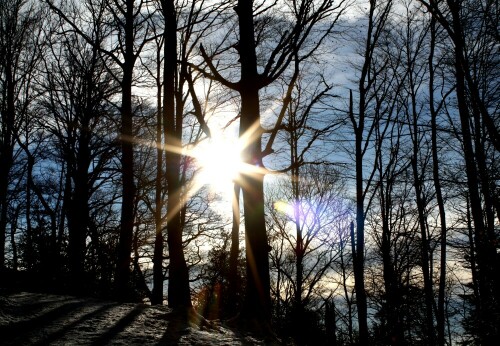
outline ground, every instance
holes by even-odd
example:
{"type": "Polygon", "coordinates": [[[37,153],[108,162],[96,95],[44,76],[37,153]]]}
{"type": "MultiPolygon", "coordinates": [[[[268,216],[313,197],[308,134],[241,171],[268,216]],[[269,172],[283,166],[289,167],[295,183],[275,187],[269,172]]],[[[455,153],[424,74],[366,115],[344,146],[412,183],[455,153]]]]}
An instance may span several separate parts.
{"type": "Polygon", "coordinates": [[[0,344],[4,346],[9,345],[208,345],[267,345],[268,343],[219,325],[208,328],[192,325],[180,327],[172,321],[170,310],[164,306],[151,306],[143,304],[126,304],[87,298],[20,292],[22,293],[0,294],[0,344]]]}

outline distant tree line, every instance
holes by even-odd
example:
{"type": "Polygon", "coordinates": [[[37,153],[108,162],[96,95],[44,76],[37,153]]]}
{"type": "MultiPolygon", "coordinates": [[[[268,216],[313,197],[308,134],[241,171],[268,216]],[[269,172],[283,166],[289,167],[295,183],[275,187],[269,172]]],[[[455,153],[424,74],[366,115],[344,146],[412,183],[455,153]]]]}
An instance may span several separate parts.
{"type": "Polygon", "coordinates": [[[162,304],[166,302],[182,320],[219,319],[246,331],[267,335],[275,333],[281,340],[299,345],[495,345],[500,336],[500,8],[496,0],[376,0],[362,1],[326,0],[122,0],[55,1],[3,0],[0,4],[0,283],[1,290],[28,289],[162,304]],[[199,168],[189,151],[234,127],[245,145],[241,157],[247,169],[235,179],[231,203],[198,182],[199,168]]]}

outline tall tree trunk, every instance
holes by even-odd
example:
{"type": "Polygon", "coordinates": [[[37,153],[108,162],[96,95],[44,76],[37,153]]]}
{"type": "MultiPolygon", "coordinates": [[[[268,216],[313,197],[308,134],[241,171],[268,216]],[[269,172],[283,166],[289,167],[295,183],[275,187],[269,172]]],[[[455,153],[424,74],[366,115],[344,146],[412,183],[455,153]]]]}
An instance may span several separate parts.
{"type": "MultiPolygon", "coordinates": [[[[421,239],[421,264],[424,281],[424,285],[426,320],[426,327],[427,341],[429,345],[435,345],[434,332],[433,312],[434,298],[432,286],[432,279],[429,264],[429,242],[427,234],[427,223],[425,214],[426,202],[423,195],[423,179],[419,173],[419,166],[418,162],[420,142],[420,132],[418,128],[417,100],[415,91],[412,71],[409,72],[409,83],[411,102],[411,108],[409,118],[411,122],[411,127],[410,131],[413,147],[413,154],[411,160],[416,201],[421,239]]],[[[410,61],[407,65],[411,66],[410,61]]]]}
{"type": "MultiPolygon", "coordinates": [[[[389,224],[389,220],[392,204],[390,200],[390,187],[384,185],[382,176],[379,184],[380,196],[380,201],[382,224],[382,235],[381,248],[383,263],[383,272],[387,321],[387,344],[394,345],[399,345],[404,344],[404,340],[403,329],[399,313],[401,306],[400,291],[396,274],[394,267],[391,245],[391,229],[389,224]]],[[[382,167],[380,162],[379,166],[382,167]]]]}
{"type": "MultiPolygon", "coordinates": [[[[358,125],[355,129],[355,151],[356,199],[356,234],[354,238],[354,224],[351,224],[351,232],[353,245],[353,263],[356,297],[356,301],[358,313],[359,341],[362,346],[368,343],[367,304],[364,282],[364,226],[365,222],[364,207],[363,161],[363,152],[362,148],[364,125],[364,114],[365,96],[366,90],[360,82],[359,120],[358,125]]],[[[350,118],[354,119],[352,90],[350,93],[350,118]]]]}
{"type": "MultiPolygon", "coordinates": [[[[301,194],[300,185],[300,169],[298,153],[298,137],[296,131],[290,131],[290,152],[291,178],[292,194],[294,210],[294,219],[296,239],[295,250],[295,283],[294,302],[293,327],[296,341],[299,345],[303,343],[302,337],[301,326],[303,326],[303,322],[304,308],[302,299],[304,279],[303,272],[304,252],[305,254],[303,232],[301,218],[301,207],[300,198],[301,194]]],[[[298,128],[295,116],[291,115],[289,121],[291,128],[298,128]]]]}
{"type": "MultiPolygon", "coordinates": [[[[298,204],[299,200],[298,195],[298,186],[293,188],[297,194],[294,202],[295,210],[294,212],[296,233],[295,258],[296,275],[294,303],[294,331],[296,339],[299,345],[303,343],[302,337],[301,326],[303,326],[304,309],[304,305],[302,300],[304,280],[303,276],[304,254],[304,241],[302,233],[302,228],[300,220],[300,213],[298,204]]],[[[297,181],[299,176],[295,176],[292,179],[297,181]]],[[[297,182],[292,185],[298,185],[298,181],[297,182]]]]}
{"type": "MultiPolygon", "coordinates": [[[[86,280],[84,266],[86,243],[86,239],[88,228],[89,209],[88,202],[89,198],[88,175],[88,170],[89,166],[88,162],[88,140],[81,138],[79,146],[79,151],[77,155],[76,171],[67,173],[73,176],[74,187],[69,206],[69,211],[68,215],[70,222],[68,223],[69,233],[69,251],[71,274],[71,285],[74,293],[84,293],[86,280]]],[[[73,166],[68,163],[68,167],[73,166]]]]}
{"type": "Polygon", "coordinates": [[[363,166],[365,159],[365,151],[368,145],[369,135],[365,138],[365,129],[372,134],[373,126],[377,123],[376,119],[372,121],[370,127],[367,118],[367,107],[370,100],[369,93],[374,84],[378,74],[374,66],[374,52],[385,26],[392,5],[392,1],[380,4],[375,0],[369,0],[368,24],[365,45],[363,52],[363,62],[358,83],[359,100],[358,105],[358,117],[354,115],[352,90],[350,91],[349,112],[349,117],[353,126],[355,138],[355,164],[356,216],[356,235],[355,240],[356,248],[353,254],[353,264],[357,307],[358,311],[359,343],[367,346],[369,337],[367,302],[364,279],[365,243],[365,197],[372,180],[372,175],[367,180],[364,174],[363,166]]]}
{"type": "Polygon", "coordinates": [[[132,244],[134,221],[134,201],[136,190],[134,179],[133,125],[132,98],[132,89],[133,73],[136,57],[134,53],[134,13],[137,9],[134,8],[134,0],[126,0],[125,14],[124,61],[122,65],[123,74],[121,84],[122,91],[121,114],[121,138],[122,156],[121,160],[122,172],[122,202],[120,232],[116,273],[115,287],[119,299],[128,299],[130,293],[130,271],[132,244]]]}
{"type": "MultiPolygon", "coordinates": [[[[75,120],[80,130],[74,132],[78,134],[76,140],[78,145],[73,147],[77,148],[75,153],[68,153],[68,157],[75,158],[73,163],[67,162],[68,171],[74,183],[74,190],[71,196],[70,210],[68,215],[72,220],[69,230],[69,238],[71,278],[72,289],[76,293],[84,293],[86,284],[85,269],[86,241],[90,226],[90,215],[89,201],[92,188],[89,181],[89,169],[92,161],[91,152],[91,138],[92,136],[90,127],[91,119],[95,116],[96,108],[96,100],[94,97],[99,91],[95,85],[96,67],[99,62],[99,51],[97,47],[93,45],[89,69],[85,71],[85,78],[82,82],[84,94],[80,95],[84,104],[83,108],[75,106],[76,111],[75,120]]],[[[55,229],[52,237],[53,245],[53,255],[57,254],[57,235],[55,229]]],[[[58,257],[54,257],[55,262],[58,257]]],[[[71,188],[71,182],[68,187],[71,188]]]]}
{"type": "Polygon", "coordinates": [[[427,229],[425,217],[425,207],[422,192],[422,181],[418,173],[416,151],[418,149],[414,149],[414,155],[412,159],[412,164],[417,207],[419,228],[420,228],[421,242],[421,264],[424,281],[425,306],[426,316],[426,332],[428,339],[427,341],[429,345],[435,345],[434,334],[433,311],[433,296],[432,283],[429,266],[429,242],[427,234],[427,229]]]}
{"type": "MultiPolygon", "coordinates": [[[[255,327],[261,329],[269,328],[271,313],[270,280],[268,256],[269,246],[266,231],[264,209],[264,193],[263,189],[264,175],[260,172],[241,175],[241,184],[244,206],[246,246],[246,262],[247,282],[245,300],[242,315],[253,322],[255,327]]],[[[243,162],[258,168],[262,168],[261,137],[259,93],[259,77],[257,70],[256,46],[254,36],[253,7],[253,0],[239,0],[236,9],[239,21],[239,28],[240,40],[238,46],[241,68],[240,91],[241,101],[240,136],[248,136],[249,141],[243,152],[243,162]]]]}
{"type": "Polygon", "coordinates": [[[456,83],[456,91],[460,121],[462,129],[462,139],[467,180],[471,211],[474,227],[474,236],[478,271],[477,272],[480,295],[477,307],[479,322],[478,334],[483,344],[494,344],[498,339],[499,333],[498,302],[500,298],[500,257],[496,252],[496,235],[485,225],[478,175],[478,158],[474,152],[472,135],[470,125],[475,120],[471,118],[469,106],[474,108],[474,117],[481,116],[495,149],[500,150],[500,136],[480,96],[478,88],[472,77],[470,65],[466,52],[464,25],[461,17],[463,12],[462,3],[456,0],[446,0],[450,16],[443,16],[435,0],[428,2],[421,0],[424,5],[432,11],[433,15],[447,31],[454,45],[454,64],[456,83]]]}
{"type": "Polygon", "coordinates": [[[168,197],[167,204],[167,239],[170,259],[169,270],[168,304],[171,308],[181,311],[192,308],[190,293],[188,268],[184,256],[182,241],[182,231],[181,212],[183,208],[181,195],[180,172],[181,158],[180,154],[182,134],[182,122],[178,120],[183,114],[176,114],[175,99],[175,88],[177,65],[177,28],[175,4],[173,0],[164,0],[162,4],[165,22],[164,53],[165,64],[164,69],[164,87],[163,110],[164,133],[167,150],[165,154],[166,168],[167,192],[168,197]]]}
{"type": "Polygon", "coordinates": [[[444,346],[446,341],[445,328],[446,324],[445,313],[445,299],[446,277],[446,245],[447,237],[446,214],[444,204],[444,199],[442,193],[440,177],[437,138],[437,111],[434,104],[434,54],[436,38],[436,21],[432,16],[430,26],[430,32],[431,38],[429,56],[429,104],[431,116],[431,139],[433,167],[433,178],[439,212],[441,232],[440,233],[440,275],[439,284],[438,303],[436,319],[437,323],[437,341],[439,346],[444,346]]]}
{"type": "Polygon", "coordinates": [[[162,211],[163,207],[162,196],[163,186],[162,181],[164,177],[163,172],[163,164],[162,119],[162,100],[161,66],[161,46],[157,45],[157,55],[156,59],[157,63],[156,79],[157,85],[157,115],[156,136],[157,156],[155,190],[155,237],[153,261],[153,288],[151,296],[151,302],[154,306],[163,304],[163,283],[164,279],[163,268],[163,256],[164,244],[162,211]]]}
{"type": "Polygon", "coordinates": [[[455,47],[455,59],[456,89],[460,119],[461,125],[465,164],[471,211],[474,227],[476,250],[478,265],[480,299],[478,307],[481,328],[480,335],[482,343],[486,345],[494,344],[494,338],[491,333],[495,328],[487,327],[492,321],[490,308],[491,300],[491,282],[492,280],[490,266],[494,263],[489,263],[492,258],[488,253],[487,241],[480,195],[475,155],[473,150],[472,139],[469,122],[470,120],[470,115],[466,99],[465,80],[461,64],[462,60],[460,47],[455,47]]]}
{"type": "MultiPolygon", "coordinates": [[[[71,281],[70,283],[73,293],[78,294],[85,293],[86,289],[85,266],[84,267],[87,235],[89,223],[89,182],[88,171],[90,164],[90,136],[87,119],[92,116],[91,95],[87,95],[87,108],[85,114],[80,114],[82,120],[78,145],[70,145],[78,148],[76,153],[67,153],[67,165],[68,169],[67,173],[74,184],[74,190],[71,192],[71,180],[69,183],[69,189],[64,191],[64,197],[66,205],[68,209],[68,229],[69,237],[68,245],[70,265],[71,281]],[[70,196],[65,195],[70,192],[70,196]]],[[[53,234],[53,246],[55,251],[57,241],[57,234],[53,234]]],[[[90,80],[85,83],[88,88],[92,85],[90,80]]]]}

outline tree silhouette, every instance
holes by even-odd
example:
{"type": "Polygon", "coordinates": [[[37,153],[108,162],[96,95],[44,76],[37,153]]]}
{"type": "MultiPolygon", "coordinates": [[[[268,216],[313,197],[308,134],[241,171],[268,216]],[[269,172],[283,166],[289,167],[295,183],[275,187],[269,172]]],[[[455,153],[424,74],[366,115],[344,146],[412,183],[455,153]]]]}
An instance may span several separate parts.
{"type": "MultiPolygon", "coordinates": [[[[263,3],[257,4],[250,0],[240,0],[235,8],[238,21],[238,40],[234,46],[238,52],[240,69],[240,80],[236,83],[230,81],[221,75],[202,46],[200,50],[210,72],[204,72],[206,76],[239,93],[241,100],[239,137],[247,139],[242,154],[243,162],[254,168],[253,172],[241,174],[240,183],[243,199],[247,269],[247,282],[242,317],[250,322],[251,328],[264,331],[269,329],[270,315],[270,284],[268,254],[269,248],[265,224],[264,205],[264,180],[265,172],[263,158],[265,154],[262,149],[262,134],[259,91],[272,83],[281,76],[303,47],[299,60],[306,60],[319,46],[332,29],[335,22],[334,19],[318,37],[316,41],[308,46],[307,40],[313,28],[338,9],[337,17],[342,12],[343,2],[335,7],[331,1],[321,1],[313,6],[313,1],[302,1],[290,5],[289,12],[293,19],[288,30],[282,30],[262,68],[264,72],[259,72],[259,62],[256,49],[261,42],[261,33],[267,29],[266,20],[256,25],[255,17],[265,18],[265,14],[275,8],[277,1],[270,5],[263,3]]],[[[282,117],[278,119],[273,131],[277,131],[281,124],[282,117]]],[[[272,148],[272,140],[268,150],[272,148]]]]}

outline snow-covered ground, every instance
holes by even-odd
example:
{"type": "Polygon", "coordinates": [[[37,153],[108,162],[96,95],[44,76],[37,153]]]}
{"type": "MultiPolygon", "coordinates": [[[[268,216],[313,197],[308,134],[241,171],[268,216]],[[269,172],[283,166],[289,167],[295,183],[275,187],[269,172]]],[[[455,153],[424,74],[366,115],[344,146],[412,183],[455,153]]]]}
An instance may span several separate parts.
{"type": "Polygon", "coordinates": [[[94,299],[23,292],[19,293],[0,295],[0,345],[208,345],[264,345],[268,343],[223,327],[206,328],[193,325],[180,327],[172,322],[170,310],[164,306],[150,306],[142,304],[126,304],[94,299]]]}

